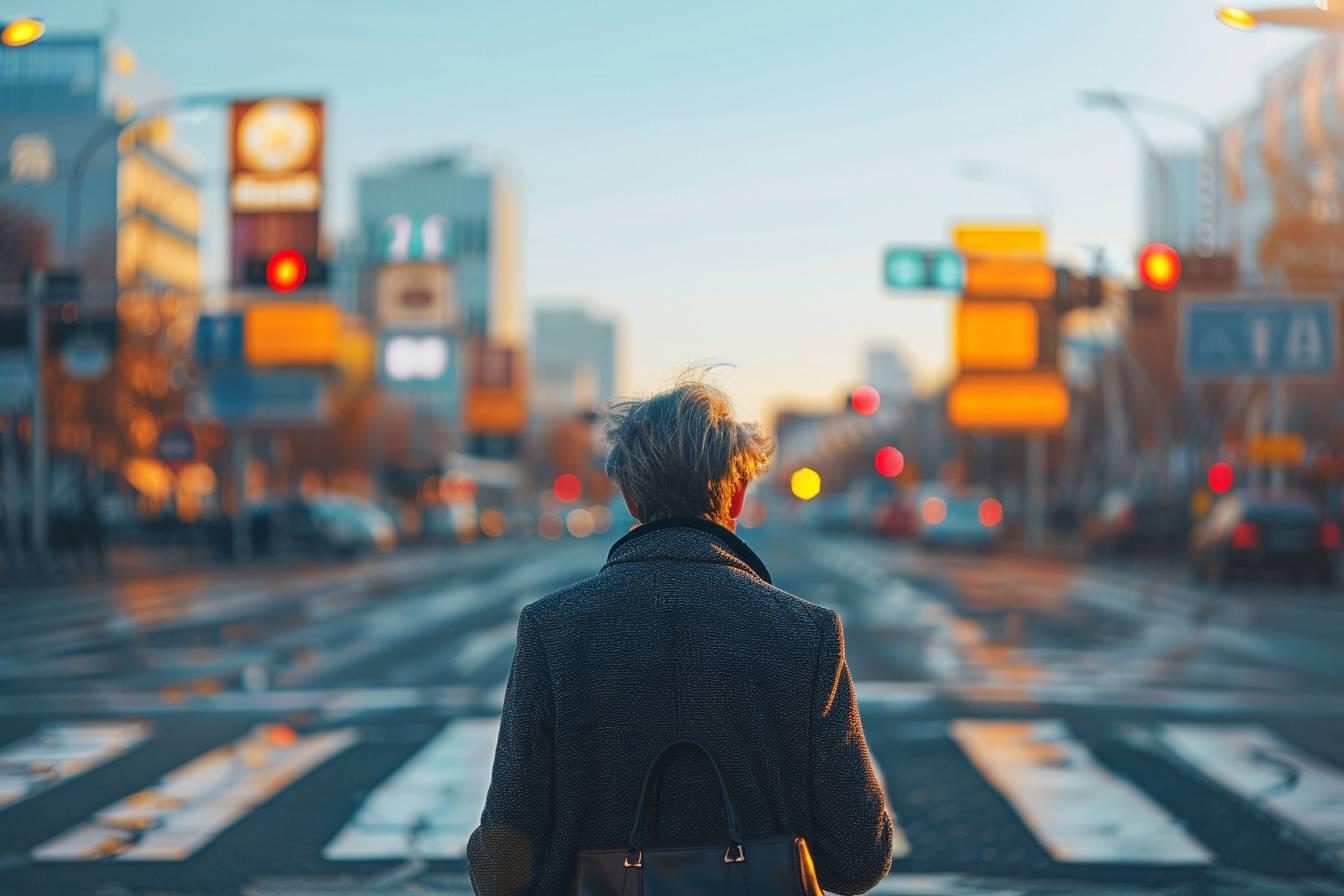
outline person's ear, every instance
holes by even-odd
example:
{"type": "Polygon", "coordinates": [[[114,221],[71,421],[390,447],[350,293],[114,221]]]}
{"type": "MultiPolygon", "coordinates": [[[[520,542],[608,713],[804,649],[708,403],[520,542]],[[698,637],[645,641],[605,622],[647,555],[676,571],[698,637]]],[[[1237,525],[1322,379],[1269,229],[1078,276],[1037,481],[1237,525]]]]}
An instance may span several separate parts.
{"type": "Polygon", "coordinates": [[[622,497],[627,508],[632,517],[637,521],[642,522],[642,518],[638,509],[622,487],[621,492],[622,497]]]}
{"type": "Polygon", "coordinates": [[[737,486],[733,492],[730,504],[730,517],[735,520],[739,517],[743,510],[747,487],[747,483],[744,481],[737,486]]]}

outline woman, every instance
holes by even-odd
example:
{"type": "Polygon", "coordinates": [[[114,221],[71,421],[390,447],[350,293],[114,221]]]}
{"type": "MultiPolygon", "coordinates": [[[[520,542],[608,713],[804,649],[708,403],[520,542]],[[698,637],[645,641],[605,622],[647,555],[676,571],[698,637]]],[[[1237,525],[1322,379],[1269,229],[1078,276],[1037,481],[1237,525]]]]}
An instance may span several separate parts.
{"type": "MultiPolygon", "coordinates": [[[[726,395],[701,382],[687,382],[649,399],[617,405],[607,430],[611,446],[607,469],[640,525],[616,542],[598,575],[542,599],[522,611],[486,806],[467,849],[472,881],[479,896],[561,896],[569,890],[577,850],[625,845],[645,771],[662,746],[681,738],[695,739],[710,748],[721,765],[745,834],[798,834],[808,839],[821,887],[841,895],[865,892],[887,875],[892,851],[892,827],[864,739],[838,615],[773,587],[765,564],[733,533],[747,487],[768,465],[770,444],[753,425],[736,422],[726,395]]],[[[726,821],[706,764],[693,754],[676,757],[667,768],[655,817],[658,842],[707,843],[721,837],[726,821]]]]}

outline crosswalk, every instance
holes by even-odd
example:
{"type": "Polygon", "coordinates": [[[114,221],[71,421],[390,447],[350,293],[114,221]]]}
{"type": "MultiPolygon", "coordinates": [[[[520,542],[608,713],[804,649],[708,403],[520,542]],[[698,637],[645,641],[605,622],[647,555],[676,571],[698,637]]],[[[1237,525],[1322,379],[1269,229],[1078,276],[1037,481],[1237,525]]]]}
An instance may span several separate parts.
{"type": "MultiPolygon", "coordinates": [[[[1057,866],[1204,867],[1239,862],[1235,843],[1207,842],[1162,792],[1160,781],[1117,768],[1093,749],[1098,732],[1078,733],[1062,719],[958,719],[924,724],[918,737],[940,739],[961,755],[966,774],[1008,806],[1024,832],[1057,866]]],[[[303,733],[283,724],[259,724],[234,739],[216,745],[162,773],[156,783],[128,792],[26,850],[31,863],[185,863],[304,777],[318,774],[339,755],[377,746],[376,729],[348,725],[303,733]]],[[[461,861],[485,798],[498,728],[498,718],[457,718],[437,726],[379,780],[362,784],[350,814],[327,834],[319,861],[331,864],[377,861],[461,861]]],[[[1290,834],[1328,867],[1344,873],[1344,770],[1264,726],[1215,723],[1191,724],[1115,722],[1106,736],[1151,744],[1150,757],[1177,775],[1194,776],[1264,816],[1263,834],[1281,840],[1290,834]],[[1144,738],[1130,736],[1141,726],[1144,738]]],[[[165,732],[145,723],[85,721],[51,724],[0,749],[0,818],[22,803],[63,799],[62,790],[113,759],[145,749],[165,732]]],[[[929,814],[923,789],[891,791],[888,796],[899,826],[910,814],[952,818],[945,809],[929,814]]],[[[873,757],[889,772],[903,761],[902,751],[878,738],[873,757]]],[[[898,830],[899,862],[920,862],[920,841],[898,830]]],[[[962,807],[962,816],[976,817],[975,807],[962,807]]],[[[341,787],[338,775],[323,787],[341,787]]]]}

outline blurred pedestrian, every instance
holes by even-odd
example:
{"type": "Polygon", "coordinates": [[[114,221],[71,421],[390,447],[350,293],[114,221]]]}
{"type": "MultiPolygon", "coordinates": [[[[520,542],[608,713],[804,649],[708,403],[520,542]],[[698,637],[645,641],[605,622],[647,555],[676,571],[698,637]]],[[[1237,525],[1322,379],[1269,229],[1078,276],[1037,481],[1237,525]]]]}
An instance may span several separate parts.
{"type": "MultiPolygon", "coordinates": [[[[893,829],[862,730],[838,615],[773,587],[766,566],[734,532],[748,484],[767,468],[771,445],[755,426],[735,421],[727,396],[703,382],[687,381],[649,399],[619,403],[610,415],[608,471],[640,525],[617,541],[598,574],[533,603],[522,611],[486,805],[467,849],[473,886],[480,896],[558,896],[572,892],[578,851],[689,843],[722,845],[733,820],[705,759],[691,748],[671,754],[644,820],[635,828],[643,778],[664,746],[689,739],[704,746],[721,769],[750,864],[752,838],[776,835],[806,838],[821,887],[839,894],[861,893],[876,885],[890,869],[893,829]]],[[[632,849],[625,867],[639,870],[643,852],[632,849]]],[[[721,880],[725,865],[743,853],[714,857],[721,880]]]]}

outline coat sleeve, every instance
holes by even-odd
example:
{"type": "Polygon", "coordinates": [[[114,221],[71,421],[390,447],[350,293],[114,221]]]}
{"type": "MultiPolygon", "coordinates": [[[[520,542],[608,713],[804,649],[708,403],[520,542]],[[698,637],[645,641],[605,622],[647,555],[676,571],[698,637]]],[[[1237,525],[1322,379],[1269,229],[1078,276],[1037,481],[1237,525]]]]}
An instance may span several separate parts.
{"type": "Polygon", "coordinates": [[[841,894],[860,894],[876,886],[890,870],[893,842],[893,826],[887,811],[885,797],[867,747],[858,710],[851,673],[846,660],[843,631],[838,615],[828,611],[821,623],[822,637],[819,649],[812,724],[812,777],[813,835],[809,840],[819,882],[826,891],[841,894]]]}
{"type": "Polygon", "coordinates": [[[470,837],[467,850],[471,882],[478,896],[522,896],[534,891],[545,861],[552,824],[552,796],[555,716],[552,684],[536,622],[526,609],[519,620],[516,650],[507,684],[491,779],[480,825],[470,837]]]}

